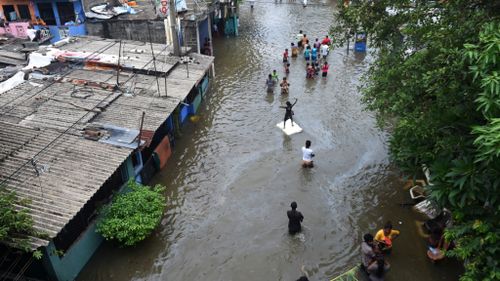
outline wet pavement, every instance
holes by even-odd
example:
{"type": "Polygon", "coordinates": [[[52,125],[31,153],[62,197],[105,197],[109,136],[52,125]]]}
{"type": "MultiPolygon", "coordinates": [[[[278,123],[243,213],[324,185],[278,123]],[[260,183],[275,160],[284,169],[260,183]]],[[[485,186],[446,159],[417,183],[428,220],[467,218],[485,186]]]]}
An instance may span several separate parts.
{"type": "Polygon", "coordinates": [[[114,243],[104,243],[80,275],[80,280],[297,280],[302,264],[314,280],[328,280],[360,262],[359,244],[364,233],[374,233],[389,219],[403,234],[396,240],[389,260],[392,267],[385,280],[458,280],[457,262],[446,260],[436,266],[427,260],[425,240],[417,234],[416,215],[411,209],[399,205],[410,201],[397,172],[389,164],[387,148],[387,134],[377,128],[373,114],[363,110],[357,85],[371,58],[340,49],[333,51],[328,58],[330,72],[327,79],[305,80],[305,62],[302,56],[291,61],[290,85],[290,99],[298,98],[294,117],[305,132],[288,137],[274,126],[284,117],[284,110],[279,108],[288,99],[277,93],[266,95],[264,81],[273,68],[282,76],[281,55],[301,28],[310,38],[324,37],[332,20],[333,6],[326,2],[304,8],[295,2],[257,2],[252,13],[246,5],[241,5],[240,36],[236,38],[218,38],[214,39],[216,60],[216,78],[199,114],[200,121],[185,127],[167,167],[152,180],[167,186],[168,206],[162,225],[153,236],[134,248],[118,248],[114,243]],[[299,210],[304,214],[303,233],[294,237],[288,236],[286,212],[292,201],[297,201],[299,210]],[[301,149],[306,139],[312,140],[316,166],[312,169],[301,169],[301,149]]]}

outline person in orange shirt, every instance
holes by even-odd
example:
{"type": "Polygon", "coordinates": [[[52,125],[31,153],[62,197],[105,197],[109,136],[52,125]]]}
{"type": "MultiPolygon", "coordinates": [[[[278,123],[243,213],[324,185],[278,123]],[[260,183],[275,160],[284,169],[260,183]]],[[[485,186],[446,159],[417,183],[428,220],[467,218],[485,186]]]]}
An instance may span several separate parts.
{"type": "Polygon", "coordinates": [[[309,42],[309,40],[306,35],[307,34],[303,34],[302,41],[302,47],[306,48],[306,46],[309,42]]]}
{"type": "Polygon", "coordinates": [[[400,235],[400,231],[396,230],[393,229],[391,222],[387,222],[384,227],[384,228],[379,230],[376,234],[374,239],[380,244],[378,245],[382,245],[381,249],[382,251],[386,251],[392,249],[392,242],[396,237],[400,235]]]}

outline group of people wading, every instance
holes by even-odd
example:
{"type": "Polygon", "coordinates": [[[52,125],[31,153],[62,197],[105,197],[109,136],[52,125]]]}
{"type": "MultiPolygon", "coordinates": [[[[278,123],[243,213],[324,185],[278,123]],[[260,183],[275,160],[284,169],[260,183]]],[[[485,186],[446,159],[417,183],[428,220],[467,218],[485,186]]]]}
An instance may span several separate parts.
{"type": "Polygon", "coordinates": [[[312,45],[310,44],[309,39],[301,30],[297,36],[297,43],[292,42],[290,45],[290,54],[288,47],[283,53],[282,59],[285,75],[280,83],[276,69],[273,73],[269,74],[266,83],[268,93],[273,93],[274,89],[278,82],[281,89],[281,94],[285,95],[289,94],[289,88],[290,84],[287,77],[290,72],[290,62],[291,58],[297,58],[302,50],[306,64],[306,78],[313,79],[321,72],[323,77],[327,77],[329,66],[328,62],[326,60],[332,43],[331,39],[327,36],[320,41],[317,37],[312,45]]]}
{"type": "MultiPolygon", "coordinates": [[[[288,95],[289,91],[290,83],[287,77],[290,72],[291,58],[297,58],[300,52],[303,53],[306,66],[305,72],[306,79],[315,79],[321,71],[323,77],[327,77],[329,66],[327,60],[332,43],[331,39],[327,36],[322,40],[316,39],[312,45],[307,36],[301,30],[297,36],[297,43],[291,42],[290,49],[286,49],[283,53],[282,60],[284,68],[284,76],[281,81],[276,70],[269,74],[266,83],[268,93],[274,93],[274,89],[278,82],[281,89],[281,95],[288,95]]],[[[366,274],[371,281],[380,281],[384,280],[384,276],[390,266],[384,257],[389,254],[392,248],[392,241],[399,235],[399,231],[392,229],[392,225],[389,221],[384,227],[378,231],[374,237],[370,234],[365,234],[361,245],[362,257],[362,261],[361,268],[366,274]]],[[[303,222],[304,218],[303,214],[297,210],[298,205],[295,201],[290,204],[291,209],[287,211],[288,223],[288,230],[290,235],[296,235],[302,231],[301,223],[303,222]]],[[[311,141],[307,140],[302,148],[302,166],[306,168],[314,167],[313,162],[314,153],[311,147],[311,141]]],[[[294,113],[293,108],[297,102],[297,97],[294,102],[286,101],[285,106],[279,106],[285,110],[285,115],[283,125],[284,130],[288,119],[293,127],[293,117],[294,113]]],[[[308,281],[307,273],[302,269],[304,276],[300,277],[297,281],[308,281]]]]}
{"type": "MultiPolygon", "coordinates": [[[[302,30],[296,35],[297,43],[292,42],[290,45],[291,51],[291,55],[288,49],[285,49],[282,59],[284,67],[284,75],[279,85],[280,86],[282,95],[288,95],[290,84],[287,77],[290,72],[290,62],[291,58],[297,58],[301,50],[303,52],[306,63],[306,79],[313,79],[322,71],[322,77],[327,77],[329,66],[328,62],[326,61],[332,42],[331,40],[327,35],[321,42],[317,37],[311,46],[307,36],[302,30]],[[320,63],[322,64],[320,68],[320,63]]],[[[274,89],[279,81],[279,76],[276,70],[273,70],[268,76],[265,83],[268,93],[274,93],[274,89]]],[[[298,100],[296,98],[293,104],[289,101],[286,102],[286,106],[281,106],[281,108],[285,109],[285,115],[283,124],[283,128],[285,129],[287,120],[291,120],[291,124],[293,127],[293,117],[294,113],[292,109],[298,100]]],[[[312,161],[305,166],[312,166],[312,161]]]]}
{"type": "Polygon", "coordinates": [[[385,274],[390,268],[390,264],[387,262],[386,257],[392,251],[393,240],[399,236],[400,231],[394,230],[391,222],[387,222],[383,228],[378,231],[374,237],[372,234],[368,233],[363,236],[363,241],[361,244],[361,249],[362,259],[361,268],[368,276],[370,281],[383,281],[385,274]]]}

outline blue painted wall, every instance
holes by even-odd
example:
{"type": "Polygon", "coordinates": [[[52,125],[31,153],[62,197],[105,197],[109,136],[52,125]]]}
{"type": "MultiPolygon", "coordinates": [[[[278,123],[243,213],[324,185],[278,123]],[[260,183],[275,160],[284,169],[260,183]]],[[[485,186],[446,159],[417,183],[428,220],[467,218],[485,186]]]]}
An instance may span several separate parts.
{"type": "Polygon", "coordinates": [[[34,0],[33,3],[34,4],[35,16],[40,17],[40,13],[37,3],[51,3],[56,22],[56,25],[48,25],[52,38],[51,38],[50,42],[53,43],[70,36],[86,35],[87,33],[85,25],[85,16],[83,8],[81,1],[75,1],[75,2],[64,0],[34,0]],[[66,24],[62,22],[56,5],[59,2],[72,2],[73,4],[75,16],[76,14],[80,23],[76,23],[71,25],[63,25],[66,24]]]}
{"type": "Polygon", "coordinates": [[[181,105],[180,111],[179,118],[181,124],[185,122],[186,121],[188,116],[189,116],[190,110],[190,106],[181,105]]]}
{"type": "Polygon", "coordinates": [[[190,103],[189,109],[189,113],[192,115],[196,114],[196,112],[197,112],[202,100],[202,96],[200,92],[198,92],[198,93],[191,104],[190,103]]]}
{"type": "Polygon", "coordinates": [[[205,75],[205,76],[200,84],[201,84],[200,89],[202,96],[203,97],[204,97],[208,89],[209,81],[208,75],[205,75]]]}

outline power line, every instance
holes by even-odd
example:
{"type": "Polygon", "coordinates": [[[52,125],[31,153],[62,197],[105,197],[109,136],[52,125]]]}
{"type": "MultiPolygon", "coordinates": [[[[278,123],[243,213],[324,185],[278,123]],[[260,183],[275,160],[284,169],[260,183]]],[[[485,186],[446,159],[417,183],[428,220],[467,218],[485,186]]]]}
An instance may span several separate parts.
{"type": "MultiPolygon", "coordinates": [[[[64,135],[78,123],[83,119],[90,113],[94,111],[103,101],[110,96],[106,96],[101,100],[91,109],[86,112],[82,117],[77,120],[64,131],[46,145],[39,151],[22,165],[13,172],[7,177],[0,182],[0,186],[1,186],[11,179],[22,169],[33,162],[34,159],[46,150],[60,138],[64,135]]],[[[32,97],[56,83],[52,81],[49,85],[28,98],[28,99],[32,97]]],[[[114,45],[119,42],[115,42],[109,46],[104,50],[99,53],[101,53],[114,45]]],[[[133,77],[137,75],[135,72],[125,83],[126,83],[133,77]]],[[[142,67],[144,68],[155,58],[153,58],[142,67]]],[[[167,49],[166,45],[160,53],[160,55],[167,49]]],[[[67,72],[63,77],[69,74],[71,72],[67,72]]],[[[84,59],[89,57],[94,54],[91,54],[84,59]]],[[[84,62],[86,61],[81,61],[84,62]]]]}
{"type": "Polygon", "coordinates": [[[64,131],[46,145],[39,151],[22,165],[18,168],[10,175],[0,182],[0,186],[2,186],[16,174],[22,169],[33,162],[33,158],[34,159],[46,150],[53,144],[61,137],[64,135],[78,123],[86,117],[89,113],[93,113],[96,108],[105,100],[110,96],[106,95],[103,99],[99,101],[96,105],[89,110],[81,117],[73,123],[64,131]]]}

